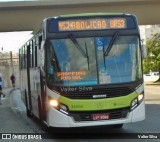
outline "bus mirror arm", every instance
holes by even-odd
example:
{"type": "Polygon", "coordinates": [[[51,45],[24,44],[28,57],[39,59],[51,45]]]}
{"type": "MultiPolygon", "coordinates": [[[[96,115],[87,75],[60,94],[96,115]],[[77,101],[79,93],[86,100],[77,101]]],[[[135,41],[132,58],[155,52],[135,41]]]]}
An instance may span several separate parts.
{"type": "Polygon", "coordinates": [[[44,48],[45,42],[46,41],[42,40],[40,49],[43,50],[44,48]]]}
{"type": "Polygon", "coordinates": [[[43,67],[40,67],[40,74],[43,81],[45,80],[45,75],[43,67]]]}
{"type": "Polygon", "coordinates": [[[41,50],[39,55],[40,57],[39,56],[40,62],[40,64],[39,64],[42,69],[44,68],[44,61],[45,63],[44,55],[44,51],[45,41],[43,39],[41,43],[40,50],[41,50]]]}
{"type": "Polygon", "coordinates": [[[145,45],[143,45],[141,46],[142,52],[142,56],[143,58],[147,58],[147,50],[145,45]]]}

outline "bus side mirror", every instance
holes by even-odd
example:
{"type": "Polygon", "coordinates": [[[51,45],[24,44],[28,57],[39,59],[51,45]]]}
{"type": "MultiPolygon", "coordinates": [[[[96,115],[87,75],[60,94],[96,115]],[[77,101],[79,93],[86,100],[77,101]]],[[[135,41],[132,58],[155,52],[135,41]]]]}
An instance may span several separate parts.
{"type": "Polygon", "coordinates": [[[142,52],[142,56],[143,58],[147,58],[147,50],[145,45],[143,45],[141,46],[142,52]]]}

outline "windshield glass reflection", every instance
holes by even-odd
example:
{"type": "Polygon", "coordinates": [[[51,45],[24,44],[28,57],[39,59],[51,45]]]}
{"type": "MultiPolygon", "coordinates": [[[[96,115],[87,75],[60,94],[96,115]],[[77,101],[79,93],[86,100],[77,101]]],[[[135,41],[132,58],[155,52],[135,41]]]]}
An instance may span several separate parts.
{"type": "Polygon", "coordinates": [[[112,41],[112,37],[98,37],[80,38],[70,39],[72,38],[62,39],[54,39],[50,40],[47,44],[47,80],[53,84],[69,86],[86,85],[108,84],[134,81],[138,80],[142,78],[141,63],[141,57],[140,53],[139,40],[137,36],[119,36],[112,44],[111,48],[106,57],[105,52],[109,46],[110,42],[112,41]]]}

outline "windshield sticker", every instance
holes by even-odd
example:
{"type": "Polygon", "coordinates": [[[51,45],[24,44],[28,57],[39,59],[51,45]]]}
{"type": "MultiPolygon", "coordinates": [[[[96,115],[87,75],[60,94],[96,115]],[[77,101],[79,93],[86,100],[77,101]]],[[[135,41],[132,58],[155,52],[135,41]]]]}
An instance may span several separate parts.
{"type": "Polygon", "coordinates": [[[84,71],[79,71],[77,72],[57,72],[57,76],[60,77],[60,80],[82,80],[83,79],[83,75],[84,77],[87,73],[84,71]]]}
{"type": "Polygon", "coordinates": [[[101,75],[100,74],[99,79],[100,84],[111,83],[111,79],[110,75],[101,75]]]}
{"type": "Polygon", "coordinates": [[[99,46],[97,47],[99,51],[102,51],[103,50],[103,46],[99,46]]]}

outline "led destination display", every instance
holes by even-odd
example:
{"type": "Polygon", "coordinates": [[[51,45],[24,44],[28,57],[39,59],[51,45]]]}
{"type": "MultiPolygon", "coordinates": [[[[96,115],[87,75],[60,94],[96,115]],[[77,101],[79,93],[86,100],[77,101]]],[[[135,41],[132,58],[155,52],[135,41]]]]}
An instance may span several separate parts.
{"type": "Polygon", "coordinates": [[[58,23],[58,27],[59,31],[75,31],[88,30],[92,30],[109,29],[117,29],[126,28],[126,20],[123,18],[115,18],[117,19],[113,18],[115,19],[87,19],[77,20],[73,20],[59,21],[58,23]]]}

